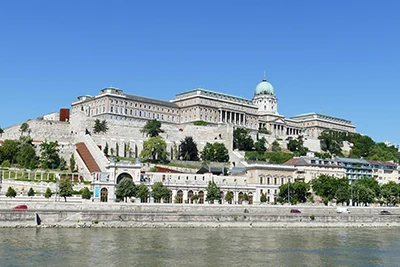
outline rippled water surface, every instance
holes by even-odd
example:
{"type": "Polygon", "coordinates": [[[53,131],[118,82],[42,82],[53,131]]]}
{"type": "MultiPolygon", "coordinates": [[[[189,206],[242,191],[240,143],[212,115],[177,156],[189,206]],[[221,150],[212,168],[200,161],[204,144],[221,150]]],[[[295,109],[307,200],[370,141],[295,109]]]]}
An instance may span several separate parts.
{"type": "Polygon", "coordinates": [[[11,229],[0,229],[0,266],[400,266],[400,229],[356,229],[225,229],[221,228],[205,229],[139,229],[135,228],[121,229],[98,228],[76,229],[11,229]]]}

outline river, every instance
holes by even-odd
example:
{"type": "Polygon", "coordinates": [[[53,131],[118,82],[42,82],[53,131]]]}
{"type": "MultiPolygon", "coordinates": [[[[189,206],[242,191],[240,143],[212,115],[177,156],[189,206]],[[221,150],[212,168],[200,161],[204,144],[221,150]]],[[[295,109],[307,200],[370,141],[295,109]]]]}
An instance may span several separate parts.
{"type": "Polygon", "coordinates": [[[221,228],[197,228],[193,229],[181,228],[84,228],[77,229],[67,228],[1,228],[0,233],[0,266],[325,266],[398,266],[400,260],[399,249],[400,245],[399,228],[343,228],[333,229],[315,228],[265,229],[221,228]]]}

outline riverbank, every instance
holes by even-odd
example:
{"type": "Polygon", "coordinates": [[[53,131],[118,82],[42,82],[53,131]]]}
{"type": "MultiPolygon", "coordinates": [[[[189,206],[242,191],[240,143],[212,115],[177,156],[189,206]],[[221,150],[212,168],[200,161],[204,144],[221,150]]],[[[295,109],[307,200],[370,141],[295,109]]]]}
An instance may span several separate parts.
{"type": "Polygon", "coordinates": [[[400,208],[394,207],[349,207],[350,214],[340,214],[336,212],[337,207],[313,206],[244,205],[194,204],[116,203],[97,203],[89,202],[85,203],[51,202],[34,202],[28,203],[28,210],[18,211],[11,208],[18,203],[8,203],[0,202],[0,227],[69,227],[74,228],[97,227],[120,228],[124,227],[183,228],[285,228],[296,227],[300,228],[319,227],[338,227],[342,228],[353,227],[400,227],[400,208]],[[381,210],[387,210],[392,215],[379,215],[381,210]],[[302,213],[291,213],[290,209],[297,209],[302,213]]]}

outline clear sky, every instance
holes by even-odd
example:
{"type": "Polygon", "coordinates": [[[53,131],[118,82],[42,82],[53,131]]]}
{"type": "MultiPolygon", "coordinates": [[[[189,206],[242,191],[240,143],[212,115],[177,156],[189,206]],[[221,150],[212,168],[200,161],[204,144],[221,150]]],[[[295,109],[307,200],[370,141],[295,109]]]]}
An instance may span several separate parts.
{"type": "Polygon", "coordinates": [[[350,120],[357,126],[357,132],[371,136],[376,141],[389,141],[400,145],[400,125],[397,119],[400,77],[400,1],[339,0],[335,1],[309,0],[276,1],[262,0],[241,1],[227,0],[200,1],[182,0],[139,1],[129,0],[64,0],[30,0],[12,1],[0,0],[0,77],[1,87],[0,126],[4,128],[68,107],[81,95],[97,95],[102,88],[109,86],[117,87],[131,94],[171,101],[175,94],[199,87],[251,99],[256,85],[262,80],[265,71],[267,80],[274,86],[278,100],[278,112],[287,117],[310,112],[317,112],[350,120]]]}

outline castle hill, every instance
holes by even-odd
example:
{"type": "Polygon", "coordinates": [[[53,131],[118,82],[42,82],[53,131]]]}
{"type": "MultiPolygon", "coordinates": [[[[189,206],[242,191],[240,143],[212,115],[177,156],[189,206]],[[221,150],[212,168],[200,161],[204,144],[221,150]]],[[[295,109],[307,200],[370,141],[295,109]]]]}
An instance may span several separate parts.
{"type": "Polygon", "coordinates": [[[356,127],[349,118],[340,118],[307,110],[299,110],[299,115],[286,117],[278,112],[279,85],[275,88],[265,77],[254,87],[249,84],[249,90],[254,90],[253,98],[249,99],[201,88],[178,93],[169,102],[128,93],[132,89],[104,88],[96,96],[86,95],[78,96],[70,107],[62,107],[57,111],[0,130],[0,227],[35,226],[174,227],[359,227],[367,226],[374,227],[400,226],[399,208],[400,196],[399,149],[389,143],[377,143],[368,136],[357,133],[356,127]]]}

